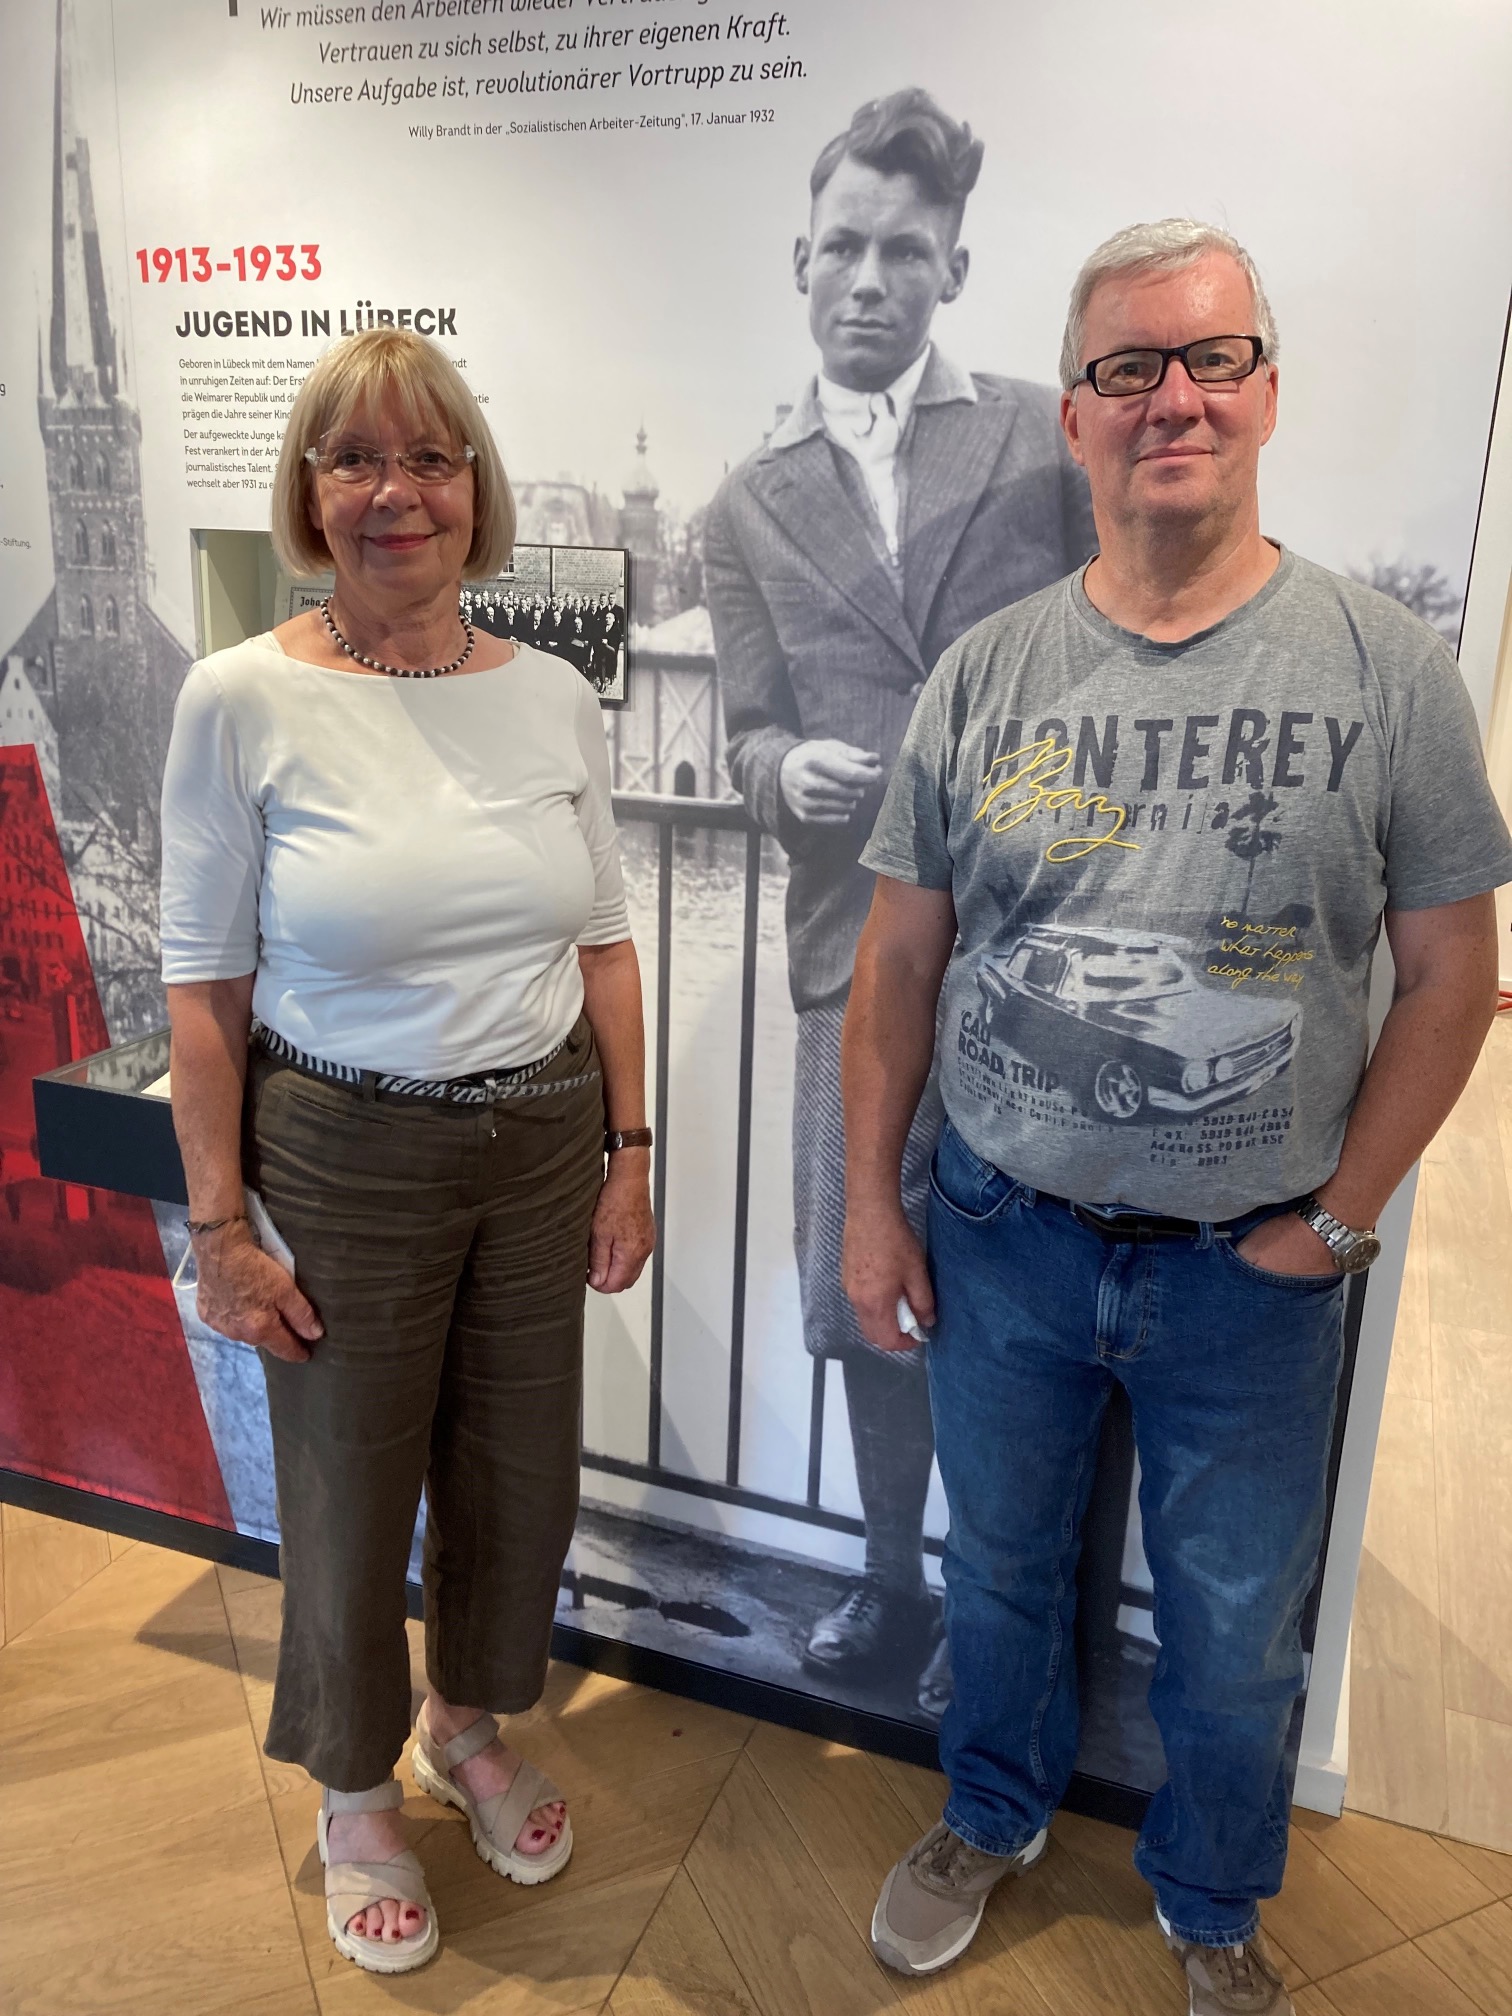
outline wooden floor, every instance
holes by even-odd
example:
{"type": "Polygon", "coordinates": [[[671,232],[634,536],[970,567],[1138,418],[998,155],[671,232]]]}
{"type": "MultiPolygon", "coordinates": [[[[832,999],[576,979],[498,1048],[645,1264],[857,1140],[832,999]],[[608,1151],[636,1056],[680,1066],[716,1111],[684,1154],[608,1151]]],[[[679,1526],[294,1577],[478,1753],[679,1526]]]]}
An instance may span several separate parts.
{"type": "Polygon", "coordinates": [[[1423,1161],[1372,1492],[1354,1620],[1348,1804],[1365,1812],[1512,1851],[1512,1015],[1501,1016],[1465,1095],[1423,1161]]]}
{"type": "MultiPolygon", "coordinates": [[[[1044,1866],[997,1893],[972,1954],[933,1983],[906,1983],[872,1961],[864,1935],[882,1872],[939,1813],[942,1783],[931,1775],[584,1672],[556,1667],[542,1708],[512,1726],[524,1748],[571,1793],[579,1844],[569,1871],[545,1889],[525,1891],[497,1880],[473,1854],[462,1820],[407,1788],[407,1809],[443,1923],[443,1954],[423,1972],[386,1984],[340,1960],[326,1938],[310,1782],[262,1757],[280,1594],[275,1584],[169,1552],[111,1541],[6,1509],[3,1524],[6,1641],[0,1660],[0,2006],[10,2016],[330,2016],[399,2009],[495,2016],[865,2016],[901,2005],[928,2016],[1180,2016],[1185,1993],[1151,1923],[1149,1894],[1130,1867],[1131,1836],[1106,1825],[1062,1815],[1044,1866]],[[50,1603],[65,1570],[80,1586],[50,1603]]],[[[1286,1887],[1265,1916],[1303,2016],[1510,2016],[1512,2004],[1512,1859],[1349,1813],[1339,1822],[1300,1817],[1286,1887]]]]}

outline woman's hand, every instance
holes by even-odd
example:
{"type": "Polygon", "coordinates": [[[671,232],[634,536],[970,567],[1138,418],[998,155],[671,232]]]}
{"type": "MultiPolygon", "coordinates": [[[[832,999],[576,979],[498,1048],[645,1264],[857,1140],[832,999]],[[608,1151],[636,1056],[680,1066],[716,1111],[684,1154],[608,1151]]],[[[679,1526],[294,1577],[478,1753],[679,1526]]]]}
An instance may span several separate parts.
{"type": "Polygon", "coordinates": [[[245,1220],[234,1220],[213,1233],[202,1234],[194,1243],[198,1270],[197,1310],[201,1320],[227,1338],[260,1347],[279,1359],[297,1363],[309,1359],[309,1346],[323,1336],[323,1324],[287,1269],[258,1246],[245,1220]]]}
{"type": "Polygon", "coordinates": [[[598,1198],[591,1226],[588,1277],[589,1285],[602,1294],[613,1294],[628,1288],[637,1280],[657,1241],[649,1188],[650,1150],[626,1147],[609,1155],[606,1177],[598,1198]]]}

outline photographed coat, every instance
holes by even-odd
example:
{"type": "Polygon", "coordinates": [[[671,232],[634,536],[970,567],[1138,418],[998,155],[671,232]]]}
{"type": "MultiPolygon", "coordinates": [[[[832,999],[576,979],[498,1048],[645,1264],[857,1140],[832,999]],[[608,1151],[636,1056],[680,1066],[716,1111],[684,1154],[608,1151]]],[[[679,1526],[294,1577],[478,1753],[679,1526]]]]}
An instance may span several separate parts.
{"type": "Polygon", "coordinates": [[[945,649],[980,619],[1068,574],[1096,549],[1087,485],[1064,443],[1053,388],[962,370],[933,350],[898,451],[899,565],[893,567],[859,476],[825,434],[815,384],[764,446],[728,475],[709,508],[703,557],[732,778],[757,824],[777,837],[790,856],[787,927],[791,992],[799,1009],[838,998],[847,990],[874,880],[858,863],[923,683],[945,649]],[[877,752],[883,765],[877,781],[845,826],[804,826],[787,808],[777,780],[784,756],[801,740],[835,738],[877,752]]]}

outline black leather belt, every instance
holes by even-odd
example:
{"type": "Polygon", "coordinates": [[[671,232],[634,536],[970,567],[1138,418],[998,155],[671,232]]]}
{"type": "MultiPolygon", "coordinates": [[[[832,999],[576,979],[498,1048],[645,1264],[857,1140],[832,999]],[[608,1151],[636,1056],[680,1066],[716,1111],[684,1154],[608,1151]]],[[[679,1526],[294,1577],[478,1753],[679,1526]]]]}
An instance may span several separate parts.
{"type": "Polygon", "coordinates": [[[1144,1243],[1200,1239],[1203,1227],[1197,1222],[1175,1217],[1123,1209],[1104,1211],[1069,1200],[1051,1197],[1047,1200],[1064,1206],[1078,1223],[1111,1243],[1144,1243]]]}

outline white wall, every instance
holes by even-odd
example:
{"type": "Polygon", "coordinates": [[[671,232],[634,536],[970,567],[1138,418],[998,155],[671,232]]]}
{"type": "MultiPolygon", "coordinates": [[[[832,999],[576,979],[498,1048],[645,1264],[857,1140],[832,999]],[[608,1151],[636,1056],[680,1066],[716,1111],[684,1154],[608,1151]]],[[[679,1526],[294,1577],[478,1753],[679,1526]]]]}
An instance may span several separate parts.
{"type": "MultiPolygon", "coordinates": [[[[1504,349],[1502,380],[1492,426],[1486,478],[1470,577],[1459,661],[1487,739],[1488,768],[1504,812],[1512,821],[1512,371],[1504,349]]],[[[1503,986],[1512,986],[1512,889],[1498,893],[1500,968],[1503,986]]]]}
{"type": "MultiPolygon", "coordinates": [[[[1348,1762],[1348,1681],[1349,1629],[1401,1278],[1416,1186],[1414,1168],[1382,1216],[1383,1255],[1372,1272],[1362,1328],[1317,1633],[1297,1786],[1298,1804],[1337,1814],[1345,1796],[1348,1762]]],[[[1512,379],[1506,358],[1493,424],[1459,655],[1461,667],[1486,739],[1490,773],[1504,811],[1512,819],[1512,379]]],[[[1502,981],[1512,987],[1512,889],[1498,894],[1502,981]]],[[[1377,1015],[1384,1011],[1385,972],[1377,971],[1373,1005],[1377,1015]]]]}

